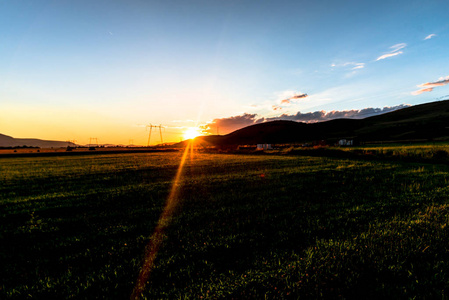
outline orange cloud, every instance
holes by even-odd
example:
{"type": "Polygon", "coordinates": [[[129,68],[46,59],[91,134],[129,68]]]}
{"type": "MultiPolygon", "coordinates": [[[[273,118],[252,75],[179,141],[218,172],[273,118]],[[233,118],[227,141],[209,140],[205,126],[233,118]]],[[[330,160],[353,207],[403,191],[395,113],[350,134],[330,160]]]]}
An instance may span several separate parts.
{"type": "Polygon", "coordinates": [[[283,109],[282,108],[282,107],[274,105],[273,104],[272,108],[274,111],[279,110],[283,109]]]}
{"type": "Polygon", "coordinates": [[[440,77],[437,81],[431,82],[427,82],[416,86],[423,88],[421,90],[415,91],[410,94],[414,95],[418,95],[424,92],[430,92],[434,90],[432,89],[439,86],[443,86],[449,84],[449,76],[445,76],[447,77],[440,77]]]}
{"type": "MultiPolygon", "coordinates": [[[[291,102],[291,100],[299,99],[308,97],[308,94],[304,93],[303,94],[295,95],[289,98],[283,100],[282,99],[280,103],[281,105],[284,104],[290,104],[291,102]]],[[[274,111],[275,110],[277,109],[275,109],[274,108],[274,106],[273,106],[274,111]]]]}
{"type": "Polygon", "coordinates": [[[418,95],[421,94],[425,92],[429,92],[433,91],[433,90],[432,86],[431,88],[426,88],[415,91],[410,94],[414,95],[418,95]]]}
{"type": "Polygon", "coordinates": [[[221,134],[225,134],[244,127],[262,122],[264,120],[257,119],[257,114],[251,114],[245,113],[242,115],[223,118],[218,118],[206,124],[201,126],[202,131],[209,134],[215,134],[219,132],[221,134]]]}
{"type": "Polygon", "coordinates": [[[447,77],[440,77],[437,81],[433,82],[428,82],[417,86],[420,87],[434,87],[447,85],[449,82],[449,76],[445,76],[447,77]]]}

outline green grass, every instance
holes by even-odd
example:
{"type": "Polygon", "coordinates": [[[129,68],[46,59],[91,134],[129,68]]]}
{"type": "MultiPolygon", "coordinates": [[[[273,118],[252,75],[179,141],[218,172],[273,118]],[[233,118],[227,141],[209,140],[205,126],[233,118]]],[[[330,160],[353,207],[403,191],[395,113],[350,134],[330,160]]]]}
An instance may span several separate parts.
{"type": "Polygon", "coordinates": [[[421,163],[449,163],[449,145],[441,143],[435,143],[433,144],[422,144],[400,145],[380,145],[374,146],[374,145],[350,147],[326,147],[317,146],[313,148],[290,148],[270,151],[272,153],[283,154],[319,156],[324,156],[340,158],[371,159],[398,161],[421,163]]]}
{"type": "MultiPolygon", "coordinates": [[[[178,205],[142,298],[156,299],[197,298],[351,298],[446,298],[449,291],[449,230],[447,226],[449,219],[449,169],[447,164],[410,162],[279,155],[233,155],[197,153],[187,160],[179,186],[178,205]]],[[[137,278],[144,253],[170,191],[180,160],[181,153],[151,153],[69,157],[0,159],[0,298],[14,299],[81,298],[129,298],[137,278]]]]}

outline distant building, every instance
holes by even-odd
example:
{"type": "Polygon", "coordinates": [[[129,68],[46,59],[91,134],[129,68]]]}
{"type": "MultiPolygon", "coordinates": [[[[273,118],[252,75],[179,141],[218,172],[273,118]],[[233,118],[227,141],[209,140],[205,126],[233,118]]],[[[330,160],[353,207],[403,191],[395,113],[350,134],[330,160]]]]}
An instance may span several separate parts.
{"type": "Polygon", "coordinates": [[[353,146],[354,144],[354,140],[350,139],[341,139],[338,141],[338,145],[341,146],[353,146]]]}
{"type": "Polygon", "coordinates": [[[257,148],[255,149],[260,150],[269,150],[273,149],[272,146],[272,144],[257,144],[257,148]]]}

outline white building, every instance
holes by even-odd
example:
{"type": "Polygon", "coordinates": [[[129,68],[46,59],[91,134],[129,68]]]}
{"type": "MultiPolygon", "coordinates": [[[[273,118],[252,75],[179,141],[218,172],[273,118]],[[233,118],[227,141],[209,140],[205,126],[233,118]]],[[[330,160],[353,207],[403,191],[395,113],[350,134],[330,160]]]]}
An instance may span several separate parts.
{"type": "Polygon", "coordinates": [[[340,139],[338,143],[339,146],[352,146],[353,144],[353,140],[351,139],[340,139]]]}

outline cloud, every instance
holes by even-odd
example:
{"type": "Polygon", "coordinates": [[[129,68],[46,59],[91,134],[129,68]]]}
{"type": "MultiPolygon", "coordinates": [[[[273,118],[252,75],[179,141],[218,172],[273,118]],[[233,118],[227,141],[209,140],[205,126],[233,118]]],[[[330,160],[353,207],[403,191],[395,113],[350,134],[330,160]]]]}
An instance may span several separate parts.
{"type": "Polygon", "coordinates": [[[357,63],[355,67],[352,68],[352,70],[361,69],[365,67],[365,63],[357,63]]]}
{"type": "Polygon", "coordinates": [[[375,60],[377,61],[382,60],[386,58],[392,57],[403,53],[403,51],[399,51],[402,49],[406,47],[408,45],[405,43],[398,43],[400,44],[396,44],[390,47],[390,49],[393,49],[388,53],[380,56],[375,60]]]}
{"type": "Polygon", "coordinates": [[[347,62],[346,63],[338,64],[334,64],[336,63],[331,64],[331,67],[341,67],[354,66],[350,69],[352,70],[355,70],[364,68],[365,67],[365,63],[347,62]]]}
{"type": "Polygon", "coordinates": [[[402,51],[398,51],[398,52],[391,53],[382,55],[375,60],[377,61],[382,60],[386,58],[398,55],[403,53],[402,51]]]}
{"type": "Polygon", "coordinates": [[[308,94],[304,93],[298,95],[294,95],[286,99],[282,100],[281,99],[281,104],[290,104],[291,102],[291,100],[295,100],[304,98],[308,97],[308,94]]]}
{"type": "Polygon", "coordinates": [[[423,39],[425,40],[428,40],[436,36],[436,34],[431,34],[427,36],[423,39]]]}
{"type": "Polygon", "coordinates": [[[445,76],[447,77],[440,77],[437,81],[433,82],[428,82],[417,86],[420,87],[434,87],[447,85],[449,82],[449,76],[445,76]]]}
{"type": "Polygon", "coordinates": [[[400,50],[401,49],[405,48],[408,45],[405,43],[398,43],[400,44],[396,44],[390,47],[391,50],[392,48],[392,52],[396,52],[400,50]]]}
{"type": "Polygon", "coordinates": [[[218,118],[200,127],[205,132],[211,134],[217,134],[218,131],[221,134],[225,134],[247,126],[255,124],[259,121],[256,118],[257,114],[251,114],[245,113],[239,116],[234,116],[226,118],[218,118]]]}
{"type": "Polygon", "coordinates": [[[209,134],[216,134],[219,128],[220,134],[226,134],[241,128],[252,125],[270,121],[283,120],[300,121],[298,122],[312,123],[331,120],[333,119],[344,118],[359,119],[377,115],[389,112],[408,107],[411,105],[407,104],[402,104],[397,106],[378,108],[366,108],[359,110],[332,111],[328,112],[322,110],[313,112],[305,113],[298,112],[292,115],[284,114],[277,117],[265,118],[263,117],[257,118],[257,114],[248,114],[246,113],[240,116],[235,116],[227,118],[214,119],[213,121],[203,126],[202,129],[209,134]]]}
{"type": "Polygon", "coordinates": [[[431,87],[429,88],[425,88],[415,91],[410,94],[414,95],[418,95],[421,94],[425,92],[429,92],[433,91],[433,88],[431,87]]]}
{"type": "Polygon", "coordinates": [[[430,92],[434,90],[432,89],[439,86],[443,86],[449,84],[449,76],[445,76],[447,77],[440,77],[437,81],[431,82],[427,82],[416,86],[421,88],[423,89],[421,89],[410,93],[413,95],[418,95],[424,92],[430,92]]]}
{"type": "Polygon", "coordinates": [[[304,93],[303,94],[295,95],[290,98],[291,99],[299,99],[308,97],[308,94],[304,93]]]}
{"type": "Polygon", "coordinates": [[[310,123],[325,121],[342,118],[359,119],[377,115],[393,111],[411,106],[407,104],[401,104],[401,105],[389,107],[379,108],[366,108],[359,110],[330,111],[330,112],[323,111],[318,111],[306,113],[297,112],[296,114],[290,115],[284,114],[278,117],[270,118],[265,118],[264,121],[285,120],[289,120],[310,123]]]}
{"type": "Polygon", "coordinates": [[[272,109],[275,111],[278,110],[282,110],[282,107],[276,105],[272,105],[272,109]]]}

